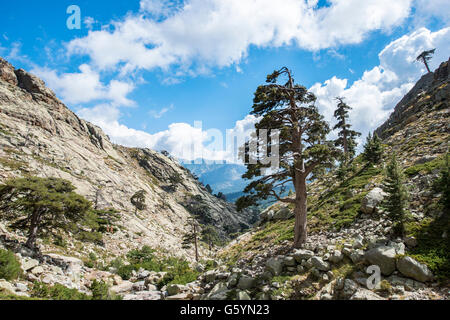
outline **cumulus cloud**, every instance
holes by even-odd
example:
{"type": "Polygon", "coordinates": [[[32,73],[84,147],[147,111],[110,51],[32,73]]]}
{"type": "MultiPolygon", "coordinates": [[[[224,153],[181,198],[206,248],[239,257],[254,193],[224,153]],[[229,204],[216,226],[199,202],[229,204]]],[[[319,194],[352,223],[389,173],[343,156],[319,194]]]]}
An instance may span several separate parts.
{"type": "Polygon", "coordinates": [[[198,159],[202,159],[219,161],[238,162],[237,152],[237,148],[233,148],[232,141],[228,141],[230,137],[240,137],[243,135],[249,135],[249,130],[254,129],[254,125],[258,119],[253,116],[249,115],[242,120],[237,121],[234,127],[224,132],[217,129],[204,129],[201,122],[197,122],[193,125],[185,123],[174,123],[169,125],[168,129],[152,134],[143,131],[130,128],[120,123],[121,112],[117,106],[106,104],[101,104],[91,108],[84,108],[77,110],[77,114],[81,117],[99,126],[109,135],[113,142],[127,146],[136,147],[148,148],[161,151],[166,150],[179,159],[191,161],[198,159]]]}
{"type": "Polygon", "coordinates": [[[309,89],[318,96],[317,104],[327,120],[333,122],[333,115],[336,105],[334,98],[342,95],[353,109],[349,114],[354,127],[365,135],[379,126],[390,114],[398,101],[411,89],[414,84],[426,71],[423,65],[415,61],[418,54],[424,50],[436,48],[436,53],[430,65],[432,69],[437,68],[440,62],[447,60],[450,49],[450,28],[446,28],[433,32],[425,28],[421,28],[390,43],[379,54],[380,65],[366,71],[360,79],[349,85],[348,80],[334,77],[322,83],[317,83],[309,89]]]}
{"type": "Polygon", "coordinates": [[[99,73],[95,71],[87,64],[84,64],[79,67],[80,72],[74,73],[67,73],[59,74],[53,69],[35,67],[31,72],[42,78],[56,93],[60,95],[65,102],[72,104],[86,103],[98,100],[107,100],[115,105],[126,106],[130,106],[135,103],[126,97],[134,88],[134,84],[116,80],[111,81],[107,86],[101,82],[99,73]]]}
{"type": "MultiPolygon", "coordinates": [[[[314,84],[310,89],[318,98],[317,104],[327,120],[334,123],[333,115],[336,105],[334,98],[342,95],[353,108],[350,114],[351,122],[357,130],[363,133],[363,137],[386,120],[395,105],[410,89],[425,71],[423,66],[414,60],[423,49],[437,48],[435,56],[431,63],[433,70],[441,62],[448,59],[447,55],[450,50],[450,28],[446,28],[433,32],[423,28],[404,36],[387,45],[379,54],[380,64],[369,70],[364,72],[360,79],[350,84],[348,80],[334,77],[321,83],[314,84]]],[[[80,116],[102,127],[114,142],[130,146],[146,147],[158,150],[166,150],[178,158],[192,160],[200,158],[216,160],[226,160],[230,162],[237,162],[237,147],[240,141],[231,141],[234,137],[247,136],[254,126],[258,119],[250,115],[236,122],[234,127],[224,132],[212,129],[206,130],[199,124],[173,123],[166,130],[152,134],[126,127],[120,123],[120,112],[116,105],[100,105],[91,109],[82,109],[77,112],[80,116]]]]}
{"type": "Polygon", "coordinates": [[[266,47],[271,46],[296,45],[300,48],[313,51],[348,44],[360,43],[371,31],[380,30],[387,32],[404,21],[409,16],[412,0],[331,0],[328,6],[318,8],[318,1],[283,0],[282,6],[279,1],[265,0],[191,0],[182,4],[178,1],[142,0],[139,14],[128,15],[123,20],[112,22],[111,28],[90,32],[86,37],[73,40],[67,46],[69,53],[89,55],[95,65],[103,69],[112,69],[120,65],[123,74],[136,69],[146,69],[161,68],[165,70],[174,65],[194,66],[200,69],[207,67],[223,67],[239,63],[246,55],[250,46],[266,47]]]}

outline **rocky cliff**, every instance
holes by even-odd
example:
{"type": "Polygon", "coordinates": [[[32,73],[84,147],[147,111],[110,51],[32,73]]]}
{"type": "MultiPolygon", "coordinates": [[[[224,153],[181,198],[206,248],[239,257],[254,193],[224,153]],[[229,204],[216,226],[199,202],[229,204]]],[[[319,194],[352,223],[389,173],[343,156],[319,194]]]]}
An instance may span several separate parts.
{"type": "MultiPolygon", "coordinates": [[[[170,254],[179,255],[191,259],[193,255],[181,247],[181,240],[186,230],[186,222],[193,212],[197,214],[203,223],[214,225],[222,236],[248,228],[253,217],[248,212],[238,213],[232,205],[213,196],[195,179],[190,172],[171,159],[152,150],[128,148],[113,144],[100,128],[79,118],[61,102],[42,80],[23,70],[16,70],[6,61],[0,58],[0,183],[6,179],[28,175],[43,177],[58,177],[71,181],[76,188],[76,192],[97,203],[98,208],[114,208],[120,212],[119,232],[105,236],[103,248],[88,244],[80,246],[73,241],[69,241],[69,250],[72,256],[83,256],[91,250],[99,250],[112,257],[124,254],[129,250],[147,245],[170,254]],[[130,197],[139,190],[145,190],[147,194],[147,209],[134,214],[134,209],[130,202],[130,197]]],[[[40,243],[44,250],[56,250],[51,245],[40,243]]]]}

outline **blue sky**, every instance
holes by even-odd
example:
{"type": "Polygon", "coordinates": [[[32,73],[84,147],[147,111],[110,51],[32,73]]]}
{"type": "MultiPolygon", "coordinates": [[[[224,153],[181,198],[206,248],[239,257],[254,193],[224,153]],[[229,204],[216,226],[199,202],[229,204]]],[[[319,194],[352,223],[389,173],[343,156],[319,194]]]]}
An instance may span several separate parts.
{"type": "MultiPolygon", "coordinates": [[[[450,30],[448,26],[450,15],[447,2],[443,0],[400,0],[334,1],[296,0],[271,1],[265,0],[210,0],[170,1],[153,0],[117,1],[30,1],[20,6],[13,2],[2,3],[3,18],[0,22],[0,54],[15,66],[27,69],[43,78],[65,104],[84,118],[102,127],[113,141],[126,145],[166,149],[174,154],[194,140],[209,141],[205,129],[216,128],[223,132],[228,129],[239,131],[252,126],[255,120],[247,116],[251,109],[253,93],[258,85],[263,83],[267,74],[285,65],[293,70],[296,81],[317,94],[319,108],[330,121],[336,95],[343,95],[354,108],[351,117],[356,128],[365,134],[374,129],[385,120],[395,105],[424,72],[423,66],[412,61],[421,50],[437,47],[437,52],[431,66],[435,67],[449,56],[450,30]],[[81,8],[81,30],[70,30],[66,27],[67,7],[74,4],[81,8]],[[195,121],[203,121],[203,131],[193,127],[195,121]]],[[[205,158],[227,158],[226,152],[204,151],[205,158]]]]}

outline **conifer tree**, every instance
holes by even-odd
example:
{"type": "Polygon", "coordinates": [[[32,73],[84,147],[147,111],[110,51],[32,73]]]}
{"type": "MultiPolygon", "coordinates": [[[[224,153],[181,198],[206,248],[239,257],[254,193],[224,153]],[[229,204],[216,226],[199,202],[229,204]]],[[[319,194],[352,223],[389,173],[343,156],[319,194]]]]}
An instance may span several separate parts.
{"type": "Polygon", "coordinates": [[[28,229],[28,237],[26,246],[32,249],[36,247],[36,241],[39,235],[43,233],[50,234],[57,230],[63,230],[67,231],[76,223],[82,222],[91,208],[91,203],[83,197],[74,192],[75,188],[70,182],[62,179],[51,178],[28,177],[8,180],[2,185],[0,185],[0,211],[4,214],[3,218],[14,221],[11,227],[22,229],[28,229]]]}
{"type": "Polygon", "coordinates": [[[429,74],[431,71],[428,64],[434,54],[436,49],[431,49],[433,50],[427,50],[422,52],[416,59],[418,61],[419,61],[423,62],[429,74]]]}
{"type": "Polygon", "coordinates": [[[396,234],[402,236],[404,233],[404,229],[405,213],[407,205],[408,196],[406,188],[404,184],[404,177],[396,156],[394,153],[386,169],[386,175],[383,189],[387,194],[386,200],[384,202],[384,206],[394,224],[394,230],[396,234]]]}
{"type": "Polygon", "coordinates": [[[263,149],[267,151],[269,157],[274,156],[274,150],[278,149],[279,157],[279,167],[275,168],[269,163],[265,161],[252,162],[247,160],[253,157],[251,146],[262,142],[258,134],[251,137],[241,150],[241,158],[246,160],[247,171],[242,177],[253,181],[243,190],[247,195],[240,197],[236,203],[239,210],[252,206],[256,206],[259,200],[266,200],[271,196],[275,197],[278,201],[294,205],[295,218],[294,237],[294,247],[299,248],[307,239],[307,179],[313,172],[321,167],[332,167],[338,153],[332,142],[325,139],[330,130],[329,126],[315,105],[316,97],[303,86],[295,84],[290,70],[285,67],[267,76],[266,84],[258,87],[255,94],[253,109],[251,114],[262,118],[254,127],[258,130],[266,130],[269,137],[278,129],[279,135],[279,141],[275,142],[270,139],[264,141],[263,149]],[[295,198],[281,197],[287,186],[294,186],[295,198]],[[279,83],[284,76],[288,82],[279,83]]]}
{"type": "Polygon", "coordinates": [[[383,153],[383,148],[381,140],[375,132],[373,136],[371,135],[373,134],[369,133],[366,140],[366,144],[364,146],[363,158],[368,162],[373,164],[377,164],[381,162],[383,153]]]}
{"type": "Polygon", "coordinates": [[[352,108],[344,102],[344,98],[340,97],[335,98],[338,102],[337,108],[334,115],[338,122],[334,127],[333,130],[339,129],[338,138],[335,142],[335,146],[343,148],[343,161],[345,165],[355,156],[357,144],[355,139],[362,135],[359,132],[352,130],[349,120],[349,112],[352,108]]]}
{"type": "Polygon", "coordinates": [[[141,190],[137,192],[131,197],[130,201],[135,208],[135,215],[139,209],[141,211],[146,209],[147,207],[145,203],[146,197],[145,198],[146,192],[145,190],[141,190]]]}
{"type": "Polygon", "coordinates": [[[203,228],[201,233],[202,237],[202,241],[206,242],[208,244],[209,248],[210,252],[211,251],[215,242],[216,244],[219,240],[219,236],[217,231],[216,228],[211,225],[208,225],[203,228]]]}
{"type": "Polygon", "coordinates": [[[186,249],[190,249],[193,244],[194,246],[196,262],[200,261],[199,260],[198,247],[198,236],[200,228],[200,226],[196,219],[192,217],[190,217],[187,222],[188,231],[183,237],[182,247],[186,249]]]}

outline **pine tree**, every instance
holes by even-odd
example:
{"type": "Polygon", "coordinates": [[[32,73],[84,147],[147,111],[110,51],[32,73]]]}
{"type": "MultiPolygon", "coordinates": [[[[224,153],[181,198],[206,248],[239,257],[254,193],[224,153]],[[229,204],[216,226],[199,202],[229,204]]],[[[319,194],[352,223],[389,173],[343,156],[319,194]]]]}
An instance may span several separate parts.
{"type": "Polygon", "coordinates": [[[74,192],[75,188],[70,182],[62,179],[52,178],[27,177],[8,180],[2,185],[0,185],[0,209],[3,213],[5,218],[15,221],[11,227],[21,229],[28,229],[28,238],[25,246],[31,248],[35,248],[37,239],[42,233],[51,234],[58,230],[63,230],[67,231],[77,223],[82,222],[91,209],[91,203],[83,197],[74,192]]]}
{"type": "Polygon", "coordinates": [[[209,248],[210,252],[211,251],[215,243],[217,243],[220,239],[216,228],[211,225],[210,225],[203,227],[201,234],[202,238],[201,239],[208,244],[209,248]]]}
{"type": "Polygon", "coordinates": [[[334,115],[338,122],[334,127],[333,130],[339,129],[338,138],[335,142],[335,147],[342,147],[343,151],[343,161],[346,165],[354,156],[356,152],[357,143],[355,142],[357,137],[361,136],[361,133],[351,130],[351,126],[349,122],[349,112],[352,108],[344,102],[344,98],[338,97],[336,99],[338,102],[337,108],[334,115]]]}
{"type": "Polygon", "coordinates": [[[442,196],[439,202],[443,207],[444,211],[446,214],[450,214],[450,167],[449,156],[450,154],[447,152],[444,166],[441,171],[440,176],[435,183],[434,188],[436,192],[438,192],[442,193],[442,196]]]}
{"type": "Polygon", "coordinates": [[[404,182],[404,177],[396,156],[394,152],[391,160],[386,169],[386,175],[383,189],[387,194],[384,206],[394,224],[394,230],[397,235],[403,235],[404,231],[405,211],[407,206],[408,194],[404,182]]]}
{"type": "Polygon", "coordinates": [[[377,164],[381,162],[383,153],[383,148],[381,140],[375,132],[373,136],[369,133],[366,140],[366,144],[364,146],[363,159],[372,164],[377,164]]]}
{"type": "Polygon", "coordinates": [[[135,208],[135,215],[139,209],[141,211],[146,209],[147,207],[145,203],[146,197],[145,198],[146,192],[145,190],[141,190],[137,192],[131,197],[130,201],[135,208]]]}
{"type": "Polygon", "coordinates": [[[295,215],[294,240],[294,247],[300,247],[307,239],[307,179],[313,172],[321,167],[331,167],[339,153],[331,141],[327,141],[326,137],[330,131],[329,125],[323,118],[315,104],[316,98],[314,94],[307,91],[305,87],[295,84],[290,70],[285,67],[267,76],[266,85],[258,86],[254,99],[253,111],[250,113],[262,119],[254,126],[258,130],[262,129],[267,131],[269,137],[279,129],[279,141],[275,142],[268,138],[262,148],[267,151],[269,157],[273,156],[274,150],[278,149],[279,155],[279,169],[274,169],[271,163],[260,161],[255,163],[246,159],[254,158],[250,146],[263,143],[256,133],[241,149],[241,158],[247,160],[247,171],[242,177],[253,181],[244,190],[246,195],[237,200],[238,209],[257,205],[259,200],[265,200],[273,196],[280,202],[293,204],[295,215]],[[283,197],[281,196],[292,183],[295,190],[295,198],[283,197]],[[288,82],[279,84],[280,77],[286,77],[288,82]]]}
{"type": "Polygon", "coordinates": [[[194,245],[195,254],[196,262],[200,261],[199,260],[198,247],[198,234],[200,229],[200,225],[199,224],[195,218],[191,217],[192,218],[189,218],[187,222],[187,226],[189,230],[183,237],[182,247],[185,249],[189,249],[194,245]]]}
{"type": "Polygon", "coordinates": [[[429,67],[428,63],[431,59],[433,55],[434,54],[436,49],[432,49],[432,50],[423,51],[416,59],[418,61],[419,61],[423,62],[429,74],[431,72],[429,67]]]}

